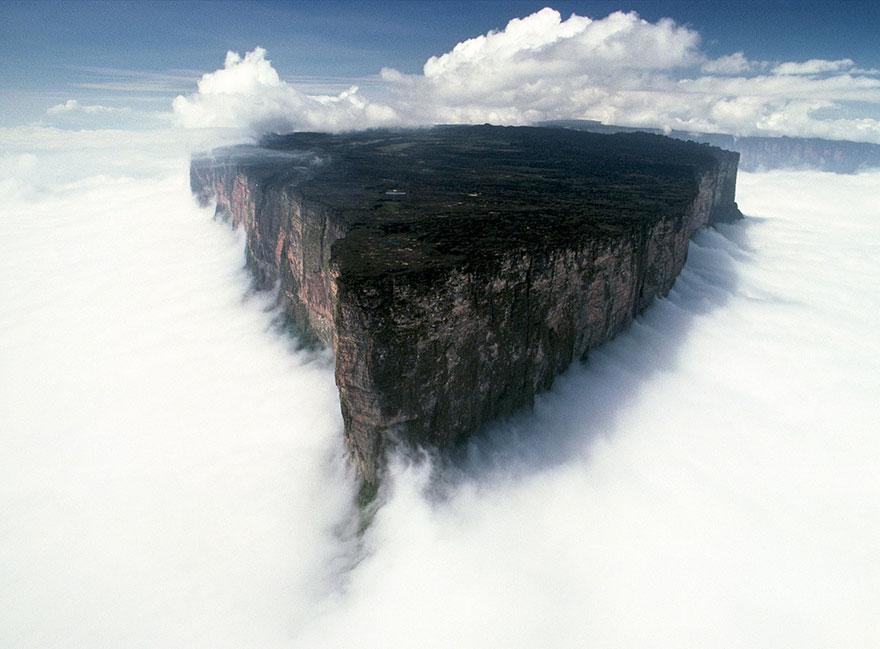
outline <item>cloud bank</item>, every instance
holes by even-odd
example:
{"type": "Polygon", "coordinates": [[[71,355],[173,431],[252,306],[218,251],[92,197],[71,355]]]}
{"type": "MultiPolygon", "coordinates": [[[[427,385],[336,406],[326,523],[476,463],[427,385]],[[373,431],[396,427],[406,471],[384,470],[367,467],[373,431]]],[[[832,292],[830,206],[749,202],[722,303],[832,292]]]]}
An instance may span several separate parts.
{"type": "MultiPolygon", "coordinates": [[[[738,198],[748,220],[696,236],[686,266],[669,297],[656,303],[620,336],[564,375],[534,408],[476,440],[439,486],[428,479],[426,466],[397,465],[384,505],[361,542],[352,537],[354,484],[345,467],[338,405],[330,359],[296,352],[273,327],[272,296],[250,296],[241,239],[193,205],[186,177],[186,151],[201,132],[68,131],[35,126],[0,130],[0,413],[0,645],[27,649],[140,647],[204,649],[362,647],[764,647],[878,647],[880,460],[874,403],[880,387],[880,350],[875,333],[880,301],[878,173],[847,176],[806,172],[740,173],[738,198]]],[[[538,102],[516,79],[565,85],[566,49],[593,48],[597,70],[571,68],[571,75],[621,76],[685,85],[693,95],[750,82],[761,92],[726,99],[731,124],[774,91],[809,102],[811,89],[871,98],[873,77],[845,64],[821,73],[813,61],[778,72],[739,53],[710,61],[685,29],[666,25],[667,40],[642,35],[645,49],[667,57],[668,68],[624,65],[631,32],[654,31],[633,17],[618,22],[563,20],[541,11],[514,24],[517,40],[490,33],[433,60],[430,76],[385,71],[386,96],[311,97],[279,79],[263,54],[231,58],[198,95],[179,100],[198,122],[216,117],[215,127],[356,128],[375,119],[357,105],[387,107],[402,124],[441,120],[438,110],[510,110],[480,94],[473,79],[493,64],[493,92],[538,102]],[[574,43],[595,22],[609,29],[587,43],[574,43]],[[435,106],[428,90],[450,94],[446,108],[435,106]]],[[[828,109],[802,113],[806,124],[830,124],[843,99],[828,99],[828,109]]],[[[529,109],[550,116],[562,97],[529,109]]]]}
{"type": "Polygon", "coordinates": [[[2,147],[15,153],[0,159],[0,184],[21,184],[21,191],[5,194],[0,210],[0,402],[0,601],[0,647],[266,648],[283,646],[288,630],[304,623],[314,601],[333,588],[343,552],[353,484],[346,479],[338,402],[330,358],[294,352],[288,339],[273,328],[272,296],[250,296],[241,238],[193,204],[187,182],[186,153],[175,132],[151,132],[152,147],[136,132],[46,132],[18,143],[0,130],[2,147]],[[103,156],[93,141],[102,137],[113,155],[103,156]]]}
{"type": "Polygon", "coordinates": [[[875,332],[880,299],[880,219],[876,198],[880,176],[784,172],[740,175],[738,198],[749,219],[700,233],[691,243],[687,265],[667,299],[658,301],[610,344],[591,353],[588,366],[574,366],[534,408],[477,440],[440,485],[427,481],[426,466],[397,466],[385,503],[359,546],[352,536],[354,484],[345,467],[341,420],[330,359],[296,352],[272,327],[271,296],[250,296],[241,239],[192,204],[178,132],[152,133],[150,149],[129,132],[1,131],[0,181],[34,185],[0,202],[0,519],[0,646],[33,649],[148,647],[193,649],[387,647],[644,647],[878,647],[880,509],[879,446],[874,405],[880,385],[880,349],[875,332]]]}
{"type": "Polygon", "coordinates": [[[877,71],[857,69],[853,61],[762,62],[749,60],[742,51],[711,60],[700,48],[700,34],[667,18],[651,24],[634,13],[616,12],[600,20],[573,14],[565,20],[554,9],[546,8],[528,16],[511,20],[504,29],[462,41],[449,52],[427,59],[421,74],[404,74],[388,67],[380,71],[381,84],[368,96],[355,87],[336,96],[306,94],[278,77],[261,47],[243,56],[229,52],[223,69],[202,76],[197,94],[176,97],[173,108],[179,122],[187,126],[245,127],[253,132],[314,129],[335,131],[375,126],[447,123],[479,123],[522,124],[551,119],[586,118],[611,124],[751,135],[807,136],[880,142],[880,81],[877,71]]]}
{"type": "Polygon", "coordinates": [[[873,617],[880,574],[875,568],[880,522],[869,514],[880,504],[879,447],[870,405],[880,377],[880,349],[871,333],[879,300],[880,263],[871,253],[878,230],[875,194],[880,177],[777,171],[769,174],[742,174],[738,197],[749,218],[745,222],[701,232],[691,243],[687,265],[668,298],[655,303],[628,331],[592,354],[586,367],[574,367],[536,405],[535,412],[500,427],[492,437],[473,444],[460,481],[438,502],[425,497],[425,471],[411,467],[396,473],[397,489],[370,531],[374,553],[354,570],[345,596],[307,628],[300,646],[409,646],[415,637],[421,647],[772,647],[874,646],[880,639],[873,617]]]}

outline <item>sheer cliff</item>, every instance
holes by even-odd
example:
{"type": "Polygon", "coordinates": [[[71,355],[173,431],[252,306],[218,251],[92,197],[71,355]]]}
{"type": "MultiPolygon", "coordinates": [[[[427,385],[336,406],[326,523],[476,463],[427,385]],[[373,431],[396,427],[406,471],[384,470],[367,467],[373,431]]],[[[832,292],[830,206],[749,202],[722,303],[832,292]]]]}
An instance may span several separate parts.
{"type": "Polygon", "coordinates": [[[215,201],[217,214],[246,230],[248,264],[260,286],[278,285],[283,306],[303,335],[333,348],[347,444],[361,474],[369,484],[380,479],[384,448],[390,440],[447,449],[487,422],[532,404],[535,394],[550,387],[556,376],[590,349],[612,338],[656,297],[666,295],[685,262],[689,236],[696,228],[740,216],[734,201],[738,155],[717,148],[641,133],[606,135],[551,128],[481,126],[331,135],[303,133],[269,138],[259,146],[224,149],[192,161],[191,187],[203,205],[215,201]]]}

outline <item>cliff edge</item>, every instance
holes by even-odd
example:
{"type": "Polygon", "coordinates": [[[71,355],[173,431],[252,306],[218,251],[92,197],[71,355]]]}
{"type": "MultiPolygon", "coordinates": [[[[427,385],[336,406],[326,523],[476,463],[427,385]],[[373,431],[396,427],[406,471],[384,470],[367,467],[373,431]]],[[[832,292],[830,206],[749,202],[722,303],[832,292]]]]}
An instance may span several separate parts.
{"type": "Polygon", "coordinates": [[[485,423],[533,403],[535,393],[550,388],[556,376],[591,348],[610,340],[656,297],[666,295],[685,262],[689,236],[699,227],[741,216],[734,201],[738,155],[709,146],[642,133],[606,135],[553,128],[458,126],[409,131],[372,131],[339,135],[304,133],[266,138],[260,145],[226,148],[192,160],[191,188],[203,206],[215,201],[217,214],[247,231],[247,262],[260,286],[279,285],[282,305],[303,335],[333,348],[347,445],[362,477],[371,485],[380,480],[387,441],[444,448],[452,446],[485,423]]]}

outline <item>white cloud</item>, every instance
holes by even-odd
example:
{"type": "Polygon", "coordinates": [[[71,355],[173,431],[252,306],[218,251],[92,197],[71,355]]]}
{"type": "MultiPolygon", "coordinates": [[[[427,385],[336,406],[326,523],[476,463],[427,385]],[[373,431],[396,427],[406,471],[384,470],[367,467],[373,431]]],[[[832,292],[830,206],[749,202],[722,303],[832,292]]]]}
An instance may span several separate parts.
{"type": "Polygon", "coordinates": [[[279,78],[260,47],[242,57],[229,52],[223,69],[202,76],[197,93],[174,99],[175,118],[185,126],[243,127],[255,132],[314,129],[335,131],[387,125],[412,125],[450,122],[522,124],[551,119],[587,118],[620,125],[726,132],[738,135],[784,135],[829,137],[880,142],[880,82],[870,70],[859,70],[850,59],[780,63],[767,72],[770,64],[750,61],[742,51],[710,60],[700,49],[700,34],[667,18],[651,24],[634,13],[617,12],[597,20],[575,14],[564,20],[556,10],[546,8],[528,16],[511,20],[505,28],[463,41],[448,52],[426,60],[421,74],[406,74],[390,68],[381,69],[379,83],[366,94],[355,87],[335,95],[310,95],[279,78]]]}
{"type": "Polygon", "coordinates": [[[251,284],[243,265],[243,240],[192,202],[180,129],[153,133],[32,129],[0,130],[0,185],[19,178],[32,187],[0,201],[0,404],[0,507],[3,531],[0,576],[0,646],[35,649],[66,646],[219,649],[284,646],[290,632],[331,584],[353,495],[342,456],[341,418],[330,358],[291,351],[290,342],[273,328],[272,296],[245,297],[251,284]]]}
{"type": "Polygon", "coordinates": [[[748,71],[756,65],[747,59],[742,51],[730,55],[722,56],[717,59],[706,61],[702,66],[703,72],[726,75],[731,75],[740,74],[748,71]]]}
{"type": "MultiPolygon", "coordinates": [[[[272,327],[271,297],[242,299],[249,289],[241,240],[193,206],[187,183],[184,142],[199,132],[68,131],[31,127],[0,130],[0,187],[6,176],[47,186],[0,201],[0,446],[0,498],[4,527],[0,585],[0,645],[26,649],[148,646],[222,649],[248,647],[493,647],[876,647],[878,638],[880,519],[879,443],[873,405],[880,386],[880,349],[875,334],[880,288],[878,174],[842,175],[807,173],[740,174],[737,200],[751,219],[700,233],[690,245],[688,262],[674,289],[583,366],[574,366],[534,407],[478,441],[439,501],[424,493],[424,469],[398,467],[388,498],[359,546],[350,538],[353,484],[344,469],[340,415],[330,359],[294,353],[272,327]]],[[[665,84],[654,81],[641,111],[679,107],[665,84]]],[[[753,105],[723,104],[735,116],[760,110],[761,97],[753,105]]]]}
{"type": "Polygon", "coordinates": [[[564,21],[557,11],[546,8],[525,18],[511,20],[505,29],[459,43],[452,51],[439,57],[431,57],[424,65],[424,78],[450,83],[474,75],[486,75],[490,84],[502,81],[515,82],[527,78],[572,73],[589,75],[601,71],[624,69],[667,69],[689,65],[699,59],[697,48],[699,34],[666,19],[652,25],[632,13],[615,12],[601,21],[575,15],[564,21]]]}
{"type": "Polygon", "coordinates": [[[347,591],[306,630],[301,647],[370,647],[427,646],[486,647],[802,647],[877,645],[880,633],[872,621],[880,600],[876,560],[880,523],[864,514],[880,505],[879,446],[870,407],[880,368],[880,347],[872,341],[880,262],[871,251],[880,232],[875,196],[880,177],[776,172],[765,175],[742,174],[738,196],[747,213],[760,218],[700,233],[691,244],[687,266],[668,298],[655,304],[630,329],[559,380],[551,393],[539,399],[534,412],[505,424],[471,448],[463,479],[437,502],[426,488],[424,468],[404,468],[395,472],[396,488],[368,534],[373,552],[353,571],[347,591]]]}
{"type": "Polygon", "coordinates": [[[178,123],[188,127],[244,128],[255,133],[316,129],[333,131],[348,130],[398,122],[398,118],[394,110],[387,106],[369,102],[362,97],[355,85],[335,96],[323,95],[308,95],[282,81],[260,47],[242,57],[234,52],[227,52],[224,68],[204,75],[198,83],[198,92],[190,97],[177,96],[172,105],[178,123]]]}
{"type": "Polygon", "coordinates": [[[813,75],[845,71],[850,69],[855,65],[853,60],[847,59],[835,60],[811,59],[804,62],[784,62],[774,67],[772,71],[774,74],[785,75],[813,75]]]}
{"type": "MultiPolygon", "coordinates": [[[[601,21],[573,15],[564,22],[558,12],[548,8],[522,19],[512,19],[505,29],[462,42],[448,53],[425,62],[423,75],[411,75],[396,97],[410,109],[410,120],[436,122],[481,122],[526,123],[542,119],[570,117],[601,117],[601,110],[613,101],[613,94],[628,87],[639,87],[659,71],[682,68],[699,62],[698,34],[667,19],[653,25],[639,18],[635,13],[614,13],[601,21]]],[[[385,79],[402,81],[405,76],[386,73],[385,79]]]]}
{"type": "Polygon", "coordinates": [[[121,108],[98,105],[83,105],[73,98],[66,101],[66,102],[52,106],[46,110],[47,114],[54,115],[74,113],[79,112],[92,115],[96,114],[119,113],[123,113],[130,112],[130,108],[126,107],[121,108]]]}

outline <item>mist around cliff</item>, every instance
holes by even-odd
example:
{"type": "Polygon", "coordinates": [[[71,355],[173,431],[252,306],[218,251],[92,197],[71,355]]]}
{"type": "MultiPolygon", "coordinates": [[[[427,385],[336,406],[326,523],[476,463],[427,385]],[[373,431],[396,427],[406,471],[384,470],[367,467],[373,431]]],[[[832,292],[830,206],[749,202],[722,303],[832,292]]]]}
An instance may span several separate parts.
{"type": "Polygon", "coordinates": [[[12,144],[2,166],[5,197],[0,212],[0,405],[0,521],[0,645],[7,647],[272,647],[331,585],[353,493],[342,458],[341,423],[330,357],[293,353],[291,341],[275,327],[271,295],[253,294],[244,269],[242,238],[212,221],[209,211],[197,209],[189,191],[186,158],[156,156],[157,150],[176,151],[175,141],[152,134],[155,150],[133,134],[120,134],[114,156],[101,157],[99,136],[69,134],[23,153],[12,144]]]}
{"type": "Polygon", "coordinates": [[[253,293],[243,265],[243,241],[191,200],[179,135],[34,130],[5,131],[0,161],[0,404],[0,645],[20,648],[119,647],[257,648],[362,646],[851,647],[877,646],[880,450],[874,414],[880,364],[875,328],[880,305],[877,194],[880,176],[779,172],[740,175],[737,197],[747,219],[694,237],[687,265],[668,298],[653,305],[626,331],[566,374],[527,412],[488,431],[438,474],[427,464],[398,460],[371,526],[357,538],[354,481],[346,466],[331,358],[302,352],[277,328],[270,294],[253,293]]]}
{"type": "Polygon", "coordinates": [[[878,288],[876,174],[840,178],[818,173],[741,174],[738,196],[747,220],[698,234],[691,243],[689,261],[668,298],[653,305],[626,332],[559,379],[551,392],[539,399],[534,412],[504,423],[473,443],[439,487],[423,464],[398,466],[393,492],[367,535],[374,553],[353,572],[345,595],[304,634],[305,646],[405,646],[411,637],[428,638],[427,646],[757,647],[871,646],[879,639],[872,619],[877,601],[880,485],[876,470],[880,456],[872,404],[880,382],[880,348],[871,332],[880,297],[878,288]]]}

